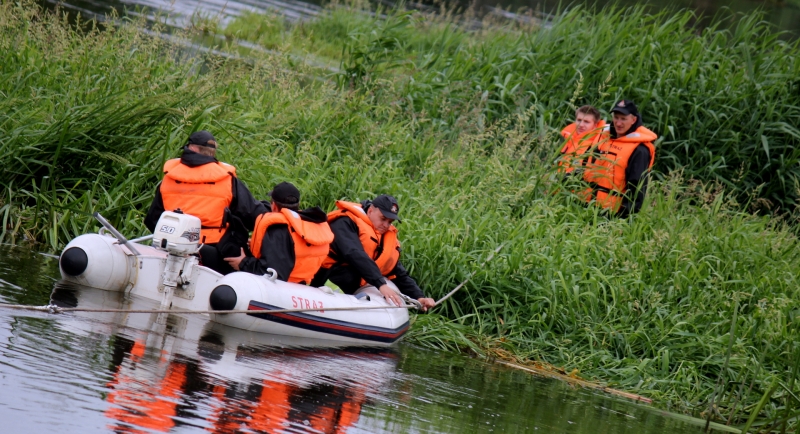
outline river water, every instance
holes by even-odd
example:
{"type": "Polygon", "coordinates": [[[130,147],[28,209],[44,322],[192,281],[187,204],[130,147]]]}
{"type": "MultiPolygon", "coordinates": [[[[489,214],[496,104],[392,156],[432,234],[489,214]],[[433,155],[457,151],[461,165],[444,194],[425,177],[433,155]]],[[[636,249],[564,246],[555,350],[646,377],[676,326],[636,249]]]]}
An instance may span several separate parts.
{"type": "MultiPolygon", "coordinates": [[[[305,340],[251,333],[209,322],[203,315],[112,313],[80,313],[52,314],[0,308],[0,433],[101,432],[132,433],[173,432],[253,433],[258,432],[313,433],[619,433],[701,433],[702,428],[642,405],[461,355],[419,348],[405,342],[387,349],[332,346],[330,342],[305,340]]],[[[157,308],[156,303],[102,290],[67,286],[59,282],[57,260],[25,247],[0,245],[0,303],[108,308],[157,308]]]]}

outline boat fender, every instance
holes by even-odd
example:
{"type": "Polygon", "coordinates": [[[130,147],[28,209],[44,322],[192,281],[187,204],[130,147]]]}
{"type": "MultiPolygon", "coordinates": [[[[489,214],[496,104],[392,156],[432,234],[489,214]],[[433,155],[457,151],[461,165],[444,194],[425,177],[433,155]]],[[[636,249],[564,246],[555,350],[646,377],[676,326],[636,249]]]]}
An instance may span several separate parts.
{"type": "Polygon", "coordinates": [[[88,257],[85,251],[79,247],[72,247],[63,252],[60,258],[60,265],[62,270],[67,274],[71,276],[79,276],[85,271],[88,265],[88,257]]]}
{"type": "Polygon", "coordinates": [[[233,310],[237,303],[237,295],[235,290],[231,286],[225,285],[219,285],[210,293],[209,300],[210,305],[213,310],[233,310]]]}
{"type": "Polygon", "coordinates": [[[62,277],[70,281],[86,286],[114,291],[122,291],[130,285],[129,281],[131,270],[134,266],[135,260],[129,262],[125,247],[117,243],[116,238],[95,234],[84,234],[72,240],[65,248],[59,260],[59,264],[62,277]]]}

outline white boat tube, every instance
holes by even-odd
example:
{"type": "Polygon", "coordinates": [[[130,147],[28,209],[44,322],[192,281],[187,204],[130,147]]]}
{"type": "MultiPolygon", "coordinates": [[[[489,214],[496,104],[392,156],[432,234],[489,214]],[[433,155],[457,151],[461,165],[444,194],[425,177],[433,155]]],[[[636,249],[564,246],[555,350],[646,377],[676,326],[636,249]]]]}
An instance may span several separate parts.
{"type": "Polygon", "coordinates": [[[152,247],[126,240],[127,246],[115,237],[101,234],[85,234],[74,239],[65,248],[59,259],[62,280],[89,287],[122,292],[160,302],[162,307],[196,311],[219,310],[247,310],[251,313],[210,314],[211,321],[242,329],[265,333],[335,341],[363,345],[390,345],[402,338],[409,327],[409,315],[406,309],[391,308],[375,287],[366,287],[355,296],[335,292],[326,287],[318,288],[280,281],[272,277],[236,272],[224,276],[198,263],[196,238],[192,235],[199,232],[199,223],[195,231],[192,215],[165,213],[159,221],[152,247]],[[309,312],[269,313],[281,309],[309,309],[309,312]],[[326,311],[333,307],[352,310],[326,311]]]}

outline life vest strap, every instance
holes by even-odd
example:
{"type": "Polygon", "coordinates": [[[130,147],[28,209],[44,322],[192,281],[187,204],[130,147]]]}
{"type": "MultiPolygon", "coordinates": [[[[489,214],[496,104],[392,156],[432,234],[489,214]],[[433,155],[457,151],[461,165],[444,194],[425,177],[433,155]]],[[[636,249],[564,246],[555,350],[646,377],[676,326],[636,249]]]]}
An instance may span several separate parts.
{"type": "Polygon", "coordinates": [[[598,192],[602,192],[613,195],[619,196],[623,196],[625,194],[624,193],[611,189],[604,187],[592,182],[593,183],[589,183],[591,188],[595,191],[598,192]]]}
{"type": "Polygon", "coordinates": [[[224,225],[222,226],[207,226],[203,225],[202,224],[201,229],[225,229],[228,227],[224,225]]]}

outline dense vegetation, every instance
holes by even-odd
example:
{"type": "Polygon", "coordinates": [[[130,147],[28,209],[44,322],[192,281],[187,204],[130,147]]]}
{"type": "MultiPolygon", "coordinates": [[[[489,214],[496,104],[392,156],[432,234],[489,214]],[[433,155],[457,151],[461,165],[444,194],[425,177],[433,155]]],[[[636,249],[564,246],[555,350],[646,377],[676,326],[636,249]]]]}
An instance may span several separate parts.
{"type": "Polygon", "coordinates": [[[35,239],[56,250],[72,237],[97,226],[87,214],[98,210],[129,235],[145,233],[141,223],[164,160],[175,156],[191,130],[210,129],[222,144],[220,158],[231,163],[258,198],[277,182],[289,179],[301,188],[304,204],[331,208],[335,199],[358,200],[388,191],[398,196],[405,219],[400,226],[405,262],[431,296],[438,298],[477,268],[468,286],[434,314],[417,317],[411,338],[421,344],[549,363],[588,378],[654,398],[662,406],[743,426],[750,414],[761,428],[794,426],[800,405],[792,392],[798,367],[798,240],[791,222],[798,168],[798,45],[778,41],[756,17],[744,17],[735,32],[709,30],[698,36],[686,27],[692,14],[648,16],[639,10],[610,10],[596,17],[577,10],[561,15],[552,25],[485,23],[478,30],[466,31],[468,21],[395,11],[380,20],[353,9],[334,8],[315,21],[288,27],[277,17],[246,16],[224,29],[232,44],[218,48],[244,57],[192,53],[138,31],[135,23],[102,30],[85,26],[78,32],[63,19],[22,4],[0,4],[0,163],[4,168],[0,206],[4,240],[35,239]],[[659,145],[659,180],[652,185],[644,211],[628,220],[607,219],[595,207],[585,207],[569,192],[579,187],[560,180],[551,165],[559,145],[555,131],[569,119],[572,107],[591,101],[605,108],[622,95],[639,101],[647,124],[666,137],[659,145]],[[276,50],[278,55],[238,49],[234,38],[244,38],[276,50]],[[784,207],[780,216],[759,216],[748,211],[767,202],[784,207]],[[505,245],[493,262],[476,267],[500,243],[505,245]]]}
{"type": "MultiPolygon", "coordinates": [[[[280,17],[245,16],[224,29],[227,35],[259,42],[263,46],[312,54],[341,65],[351,84],[367,87],[381,101],[398,105],[406,115],[432,122],[448,140],[455,140],[461,132],[465,116],[487,125],[532,110],[536,113],[527,122],[539,135],[564,124],[574,106],[591,104],[605,110],[622,97],[637,101],[647,125],[661,136],[657,168],[663,173],[682,167],[688,177],[720,183],[744,200],[751,195],[762,199],[755,208],[794,210],[800,186],[800,62],[798,42],[783,42],[759,16],[723,17],[698,36],[688,25],[696,19],[691,13],[648,15],[641,9],[608,9],[596,17],[578,8],[559,17],[551,28],[539,29],[537,19],[527,16],[514,27],[500,30],[483,22],[483,30],[469,31],[455,26],[450,18],[444,22],[416,14],[394,14],[381,21],[340,8],[326,17],[285,29],[280,17]],[[735,20],[732,30],[718,30],[728,19],[735,20]]],[[[474,28],[475,20],[465,22],[474,28]]]]}

